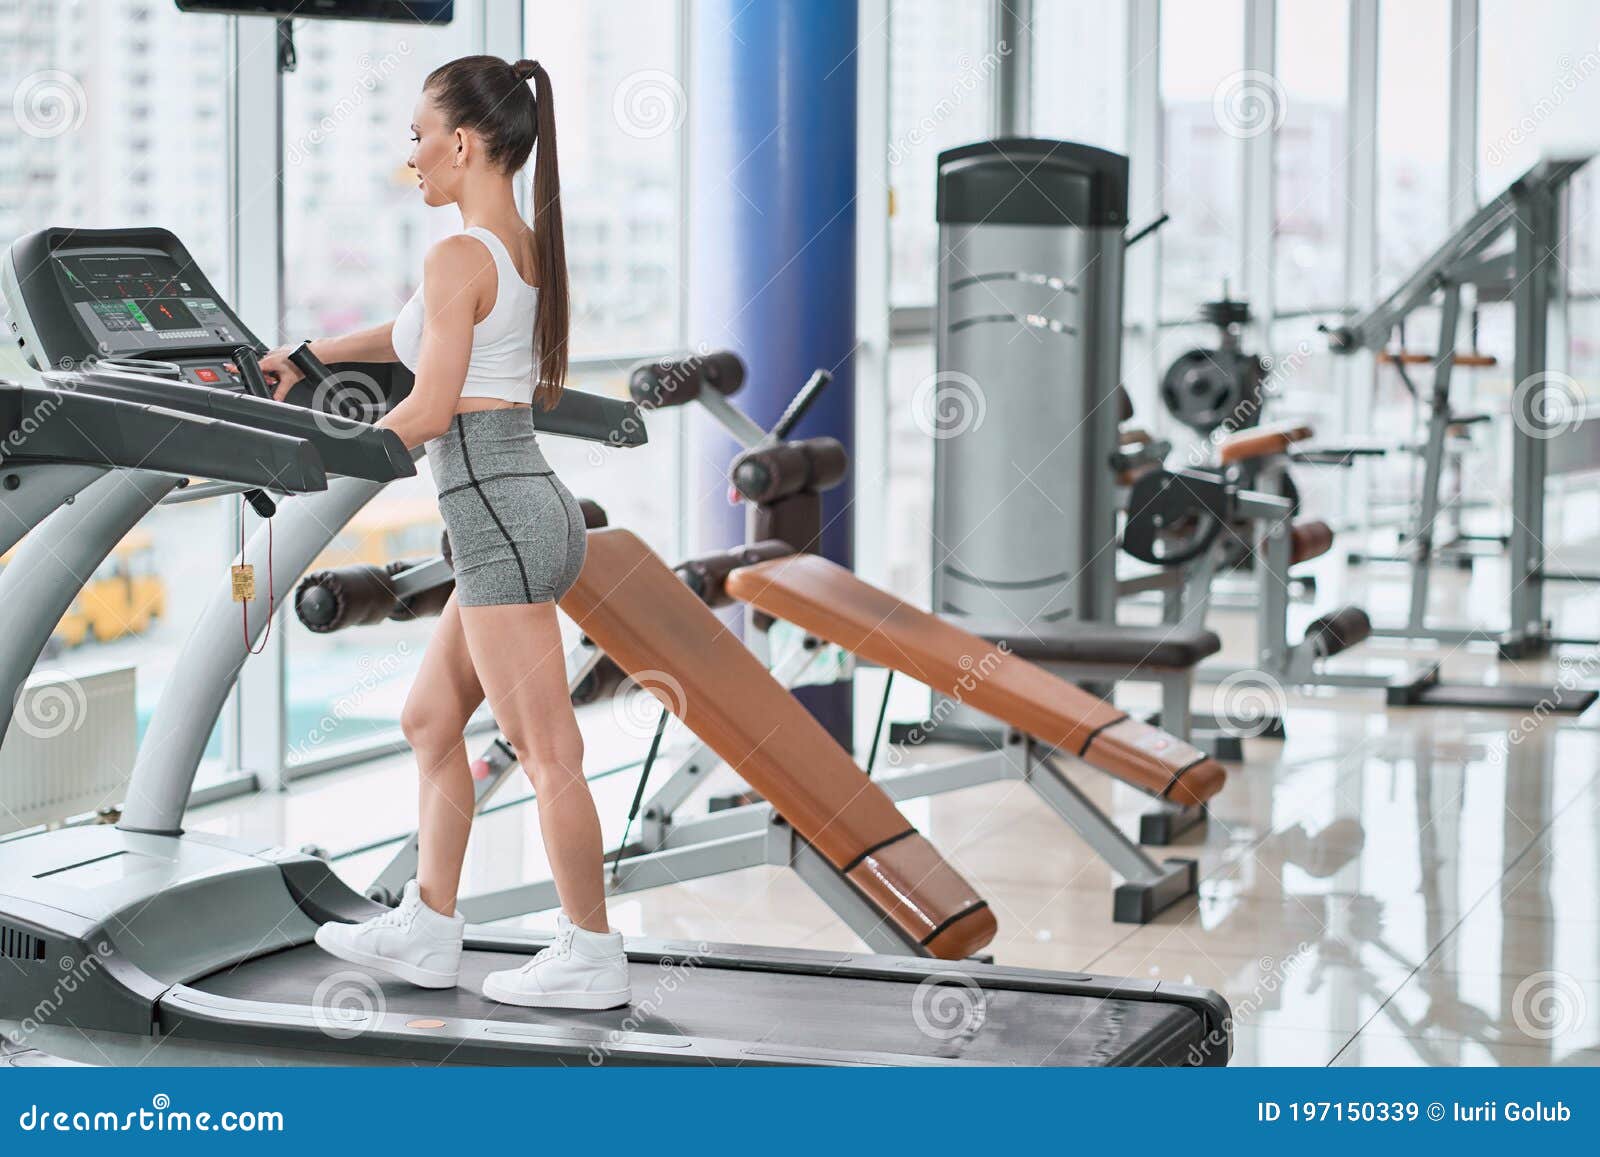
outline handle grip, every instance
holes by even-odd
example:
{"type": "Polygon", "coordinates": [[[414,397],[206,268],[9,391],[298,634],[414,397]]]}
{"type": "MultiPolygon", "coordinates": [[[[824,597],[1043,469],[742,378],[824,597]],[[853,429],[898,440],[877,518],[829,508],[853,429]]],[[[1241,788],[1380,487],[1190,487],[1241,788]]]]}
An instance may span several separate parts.
{"type": "Polygon", "coordinates": [[[288,355],[290,361],[301,373],[309,385],[315,389],[323,386],[333,378],[333,374],[324,363],[311,352],[308,342],[303,342],[288,355]]]}
{"type": "Polygon", "coordinates": [[[274,391],[268,383],[260,365],[259,355],[252,347],[242,346],[233,351],[233,361],[238,367],[247,392],[256,397],[271,399],[274,391]]]}
{"type": "Polygon", "coordinates": [[[832,381],[832,376],[828,371],[818,368],[796,394],[776,422],[767,436],[769,441],[780,441],[786,439],[803,418],[822,391],[832,381]]]}

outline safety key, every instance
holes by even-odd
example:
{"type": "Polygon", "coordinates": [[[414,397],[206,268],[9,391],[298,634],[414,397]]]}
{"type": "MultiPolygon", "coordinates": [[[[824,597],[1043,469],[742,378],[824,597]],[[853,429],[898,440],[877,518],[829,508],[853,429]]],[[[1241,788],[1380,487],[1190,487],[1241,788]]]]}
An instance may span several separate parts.
{"type": "Polygon", "coordinates": [[[254,566],[249,564],[231,566],[232,590],[232,597],[233,601],[244,603],[252,601],[255,596],[255,585],[254,566]]]}

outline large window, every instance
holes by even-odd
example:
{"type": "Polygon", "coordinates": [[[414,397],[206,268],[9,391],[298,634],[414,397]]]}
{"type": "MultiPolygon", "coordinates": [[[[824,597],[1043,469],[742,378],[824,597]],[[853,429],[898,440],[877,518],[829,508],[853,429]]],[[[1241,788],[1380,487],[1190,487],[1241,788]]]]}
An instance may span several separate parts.
{"type": "Polygon", "coordinates": [[[1032,135],[1085,143],[1119,152],[1126,152],[1127,57],[1127,7],[1086,0],[1038,0],[1033,9],[1032,135]]]}
{"type": "MultiPolygon", "coordinates": [[[[38,227],[164,226],[178,233],[210,280],[227,289],[228,213],[226,114],[229,81],[226,18],[181,14],[169,0],[20,0],[0,6],[0,95],[8,114],[0,125],[0,246],[38,227]]],[[[228,552],[226,504],[214,500],[159,508],[117,546],[105,563],[90,576],[54,634],[42,669],[71,672],[111,665],[135,666],[140,731],[163,690],[191,624],[191,610],[225,574],[228,552]]]]}
{"type": "Polygon", "coordinates": [[[994,76],[1013,46],[994,40],[989,5],[963,0],[929,0],[925,3],[896,5],[890,16],[889,175],[892,194],[890,210],[891,303],[898,305],[927,305],[935,299],[937,224],[935,220],[935,184],[938,153],[989,137],[994,76]]]}
{"type": "Polygon", "coordinates": [[[226,286],[228,227],[226,165],[227,50],[225,18],[182,14],[168,0],[19,0],[0,9],[0,93],[9,114],[0,126],[0,236],[7,245],[18,234],[48,225],[94,227],[161,224],[176,231],[212,280],[226,286]]]}
{"type": "Polygon", "coordinates": [[[1278,105],[1271,78],[1243,69],[1243,0],[1209,0],[1203,3],[1166,3],[1161,6],[1162,187],[1164,208],[1172,217],[1161,233],[1160,311],[1164,320],[1192,317],[1197,303],[1219,296],[1224,282],[1238,269],[1241,231],[1241,146],[1247,137],[1270,129],[1278,105]]]}
{"type": "Polygon", "coordinates": [[[1280,312],[1339,305],[1344,291],[1344,243],[1348,179],[1347,140],[1348,4],[1335,0],[1309,5],[1280,1],[1277,6],[1277,41],[1274,73],[1281,90],[1283,116],[1275,137],[1274,299],[1280,312]]]}
{"type": "Polygon", "coordinates": [[[551,75],[558,123],[567,251],[573,285],[573,355],[635,353],[675,345],[682,298],[680,251],[682,211],[679,152],[686,129],[686,79],[680,75],[678,5],[662,0],[616,0],[601,4],[530,0],[524,5],[525,33],[524,55],[541,60],[551,75]]]}
{"type": "Polygon", "coordinates": [[[1449,228],[1449,197],[1448,146],[1450,130],[1449,89],[1450,17],[1448,0],[1409,0],[1380,5],[1379,44],[1377,240],[1380,293],[1390,288],[1443,240],[1449,228]]]}

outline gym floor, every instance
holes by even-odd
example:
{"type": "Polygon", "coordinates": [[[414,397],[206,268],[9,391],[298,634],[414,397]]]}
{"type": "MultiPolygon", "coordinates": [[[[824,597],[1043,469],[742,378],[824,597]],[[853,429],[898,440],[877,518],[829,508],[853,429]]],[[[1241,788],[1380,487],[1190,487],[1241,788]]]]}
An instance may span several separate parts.
{"type": "MultiPolygon", "coordinates": [[[[1201,894],[1141,928],[1111,922],[1111,874],[1024,785],[993,785],[907,805],[906,812],[995,906],[1002,930],[992,950],[999,963],[1196,983],[1219,990],[1231,1001],[1236,1019],[1236,1065],[1595,1065],[1600,1056],[1600,730],[1593,721],[1555,715],[1532,727],[1510,714],[1383,709],[1376,693],[1319,693],[1287,697],[1287,741],[1250,740],[1206,827],[1171,852],[1200,859],[1201,894]]],[[[613,923],[629,935],[841,949],[857,948],[850,932],[791,873],[762,868],[623,897],[612,903],[613,923]]],[[[408,829],[416,811],[410,758],[390,758],[301,782],[288,793],[240,798],[193,812],[193,828],[266,838],[292,847],[314,842],[337,853],[408,829]]],[[[533,809],[523,805],[481,818],[470,851],[465,890],[482,891],[546,875],[533,809]]],[[[618,727],[618,708],[602,703],[581,710],[592,770],[637,760],[648,740],[618,727]]],[[[1078,784],[1133,831],[1144,797],[1084,768],[1078,784]]],[[[616,841],[636,777],[624,772],[594,785],[609,841],[616,841]]],[[[386,849],[338,860],[341,875],[364,886],[388,858],[386,849]]],[[[1486,655],[1451,654],[1447,673],[1481,679],[1494,667],[1486,655]]],[[[1223,612],[1212,625],[1230,642],[1249,641],[1249,619],[1223,612]]],[[[1507,681],[1557,677],[1554,661],[1498,672],[1507,681]]],[[[880,673],[860,676],[863,717],[873,715],[880,673]]],[[[550,927],[546,913],[522,921],[528,927],[550,927]]]]}

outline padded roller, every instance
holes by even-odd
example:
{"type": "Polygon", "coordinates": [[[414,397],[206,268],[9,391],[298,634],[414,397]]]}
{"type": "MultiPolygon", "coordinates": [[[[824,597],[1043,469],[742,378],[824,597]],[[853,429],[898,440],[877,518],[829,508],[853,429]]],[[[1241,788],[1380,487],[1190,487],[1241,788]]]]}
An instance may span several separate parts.
{"type": "Polygon", "coordinates": [[[730,476],[736,490],[749,502],[764,505],[798,493],[819,493],[837,486],[845,477],[849,465],[848,454],[840,442],[832,437],[819,437],[806,440],[780,443],[747,451],[737,456],[730,470],[730,476]]]}
{"type": "Polygon", "coordinates": [[[1295,565],[1322,556],[1330,550],[1334,541],[1333,529],[1323,520],[1312,520],[1293,525],[1290,530],[1290,564],[1295,565]]]}
{"type": "Polygon", "coordinates": [[[745,377],[745,365],[737,354],[729,350],[672,360],[641,363],[630,372],[629,389],[632,400],[642,409],[659,409],[688,404],[699,397],[704,388],[730,397],[742,387],[745,377]]]}
{"type": "Polygon", "coordinates": [[[318,633],[328,633],[353,626],[377,624],[390,617],[401,603],[391,581],[391,572],[387,567],[359,564],[308,574],[296,590],[295,603],[297,616],[308,629],[318,633]]]}
{"type": "Polygon", "coordinates": [[[1326,657],[1338,654],[1368,638],[1372,632],[1372,623],[1365,609],[1351,605],[1317,618],[1308,626],[1305,636],[1305,642],[1311,645],[1317,654],[1326,657]]]}
{"type": "Polygon", "coordinates": [[[752,544],[736,547],[682,563],[675,568],[680,577],[689,588],[707,607],[718,608],[730,605],[735,601],[727,592],[725,586],[728,575],[741,567],[794,554],[796,549],[783,540],[769,539],[752,544]]]}
{"type": "Polygon", "coordinates": [[[1118,382],[1114,392],[1114,402],[1116,406],[1117,418],[1119,425],[1132,419],[1135,411],[1131,396],[1122,384],[1118,382]]]}

